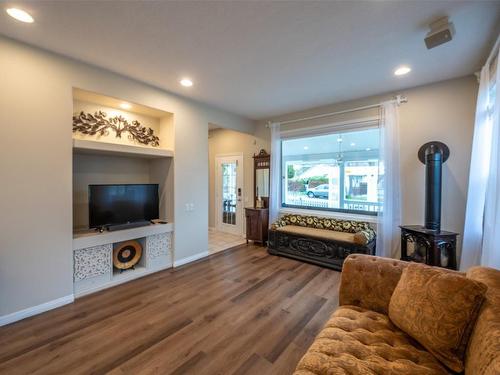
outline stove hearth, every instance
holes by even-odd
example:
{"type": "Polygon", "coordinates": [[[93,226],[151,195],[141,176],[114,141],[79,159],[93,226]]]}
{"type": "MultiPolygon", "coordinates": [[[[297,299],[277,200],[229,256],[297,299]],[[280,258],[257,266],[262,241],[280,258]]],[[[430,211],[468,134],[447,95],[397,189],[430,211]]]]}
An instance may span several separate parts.
{"type": "Polygon", "coordinates": [[[441,230],[441,200],[442,178],[442,165],[448,158],[450,154],[449,148],[442,142],[433,141],[425,144],[418,150],[418,158],[426,166],[425,183],[425,226],[414,225],[401,226],[401,260],[419,262],[434,266],[439,266],[455,270],[457,266],[456,263],[456,238],[458,233],[441,230]]]}

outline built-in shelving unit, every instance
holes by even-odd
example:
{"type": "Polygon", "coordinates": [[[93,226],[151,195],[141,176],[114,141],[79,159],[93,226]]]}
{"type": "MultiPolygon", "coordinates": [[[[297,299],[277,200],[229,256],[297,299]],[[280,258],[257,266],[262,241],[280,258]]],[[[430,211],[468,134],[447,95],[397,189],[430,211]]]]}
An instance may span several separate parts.
{"type": "Polygon", "coordinates": [[[74,295],[78,297],[120,284],[173,266],[174,202],[174,113],[79,89],[73,88],[73,242],[72,246],[73,258],[73,277],[74,295]],[[140,227],[101,233],[90,230],[80,230],[89,227],[88,212],[88,191],[91,184],[159,184],[159,219],[168,221],[168,224],[153,224],[140,227]],[[121,271],[113,267],[113,250],[118,251],[125,241],[136,241],[142,248],[142,254],[137,264],[132,268],[121,271]],[[122,104],[127,103],[126,110],[122,104]]]}
{"type": "Polygon", "coordinates": [[[172,247],[173,223],[166,224],[152,224],[148,226],[100,233],[99,232],[75,233],[73,240],[74,275],[74,295],[78,297],[117,285],[173,266],[173,251],[172,247]],[[130,240],[135,240],[140,243],[143,249],[142,257],[133,269],[121,271],[113,267],[113,249],[121,243],[130,240]]]}
{"type": "Polygon", "coordinates": [[[161,158],[171,158],[174,156],[174,152],[166,149],[137,146],[88,140],[73,139],[73,148],[75,153],[80,154],[107,155],[137,157],[150,159],[161,158]]]}
{"type": "Polygon", "coordinates": [[[168,223],[166,224],[153,224],[146,226],[114,231],[105,231],[101,233],[98,231],[92,230],[77,232],[73,234],[73,250],[98,246],[110,243],[114,243],[126,241],[132,239],[140,238],[150,236],[161,233],[172,232],[174,229],[174,223],[168,223]]]}

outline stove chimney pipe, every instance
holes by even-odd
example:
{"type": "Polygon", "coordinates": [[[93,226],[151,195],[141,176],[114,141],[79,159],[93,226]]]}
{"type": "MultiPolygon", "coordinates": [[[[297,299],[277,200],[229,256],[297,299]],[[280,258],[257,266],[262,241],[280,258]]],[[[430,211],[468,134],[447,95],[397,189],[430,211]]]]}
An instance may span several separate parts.
{"type": "Polygon", "coordinates": [[[426,165],[425,190],[425,228],[439,232],[441,223],[441,198],[442,176],[442,164],[448,159],[450,152],[448,147],[442,142],[433,141],[425,144],[418,150],[418,157],[421,162],[426,165]]]}

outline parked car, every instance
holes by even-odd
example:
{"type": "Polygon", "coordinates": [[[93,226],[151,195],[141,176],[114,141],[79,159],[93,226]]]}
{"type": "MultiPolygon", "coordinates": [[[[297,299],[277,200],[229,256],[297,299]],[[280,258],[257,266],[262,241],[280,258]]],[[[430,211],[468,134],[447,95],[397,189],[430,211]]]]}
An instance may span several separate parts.
{"type": "Polygon", "coordinates": [[[313,198],[328,198],[329,192],[329,185],[327,184],[322,184],[313,188],[307,189],[306,193],[308,197],[313,198]]]}

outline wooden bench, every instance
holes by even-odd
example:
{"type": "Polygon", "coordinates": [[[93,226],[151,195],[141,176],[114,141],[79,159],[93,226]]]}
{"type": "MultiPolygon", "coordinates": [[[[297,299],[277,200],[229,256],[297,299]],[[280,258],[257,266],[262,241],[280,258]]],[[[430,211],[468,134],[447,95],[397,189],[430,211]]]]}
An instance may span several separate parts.
{"type": "Polygon", "coordinates": [[[280,255],[316,264],[341,271],[344,260],[349,254],[364,254],[375,255],[376,234],[369,223],[365,222],[292,214],[288,214],[283,216],[274,223],[269,230],[268,243],[268,252],[273,255],[280,255]]]}

